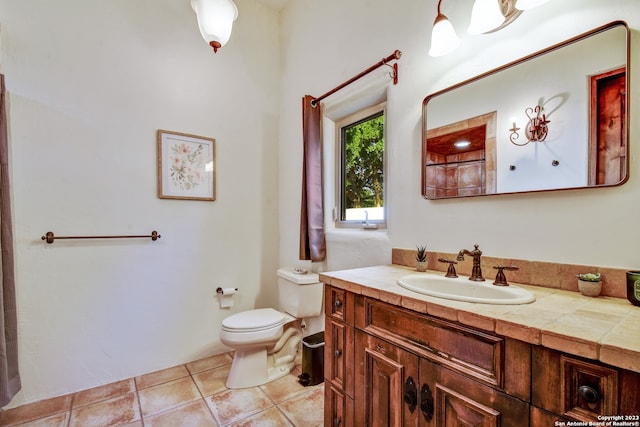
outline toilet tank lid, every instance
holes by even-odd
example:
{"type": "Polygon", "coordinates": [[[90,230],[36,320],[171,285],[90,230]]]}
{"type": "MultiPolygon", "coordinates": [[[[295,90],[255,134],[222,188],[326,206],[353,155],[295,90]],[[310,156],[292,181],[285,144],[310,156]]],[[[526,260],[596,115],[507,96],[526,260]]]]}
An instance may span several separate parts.
{"type": "Polygon", "coordinates": [[[309,272],[301,273],[297,270],[293,268],[279,268],[277,272],[278,277],[282,278],[294,283],[302,285],[306,284],[310,284],[319,283],[319,278],[318,274],[309,272]]]}

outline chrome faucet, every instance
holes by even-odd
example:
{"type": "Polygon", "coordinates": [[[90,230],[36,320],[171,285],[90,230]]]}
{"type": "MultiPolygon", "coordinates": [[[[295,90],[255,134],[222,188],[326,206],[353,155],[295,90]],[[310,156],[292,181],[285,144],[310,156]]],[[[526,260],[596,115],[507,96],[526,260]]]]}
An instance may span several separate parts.
{"type": "Polygon", "coordinates": [[[469,280],[476,281],[483,281],[485,280],[482,275],[481,266],[481,259],[482,251],[478,249],[479,245],[475,243],[473,252],[466,249],[460,250],[457,256],[457,261],[464,261],[464,255],[468,255],[473,257],[473,263],[471,277],[470,275],[469,280]]]}

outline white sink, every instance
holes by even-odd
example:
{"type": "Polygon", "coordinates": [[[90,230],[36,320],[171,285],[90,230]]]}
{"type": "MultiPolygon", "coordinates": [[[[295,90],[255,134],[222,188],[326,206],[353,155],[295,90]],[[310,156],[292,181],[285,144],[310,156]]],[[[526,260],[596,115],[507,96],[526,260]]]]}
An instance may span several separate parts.
{"type": "Polygon", "coordinates": [[[489,304],[509,304],[513,305],[530,303],[535,301],[535,296],[530,292],[524,289],[510,285],[506,286],[497,286],[492,284],[492,279],[481,282],[471,281],[466,277],[451,278],[429,273],[417,273],[401,277],[397,282],[403,288],[425,295],[447,299],[460,301],[489,304]]]}

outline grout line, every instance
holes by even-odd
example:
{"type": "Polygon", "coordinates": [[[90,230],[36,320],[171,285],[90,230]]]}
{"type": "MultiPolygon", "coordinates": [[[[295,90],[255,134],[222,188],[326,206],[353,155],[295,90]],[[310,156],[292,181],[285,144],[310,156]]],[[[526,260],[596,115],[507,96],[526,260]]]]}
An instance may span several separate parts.
{"type": "Polygon", "coordinates": [[[140,422],[142,425],[144,427],[145,424],[144,419],[139,392],[140,391],[138,382],[134,376],[133,378],[134,386],[134,390],[136,398],[138,408],[140,416],[140,422]]]}
{"type": "Polygon", "coordinates": [[[202,398],[203,402],[207,410],[211,416],[214,422],[217,426],[219,426],[221,425],[213,412],[211,408],[207,402],[205,398],[202,398]]]}
{"type": "MultiPolygon", "coordinates": [[[[201,397],[200,398],[201,401],[210,415],[215,424],[219,426],[220,425],[208,404],[205,397],[203,392],[200,388],[197,381],[195,380],[194,375],[187,367],[184,363],[185,368],[189,374],[189,376],[193,382],[201,397]]],[[[217,368],[213,368],[211,369],[215,369],[217,368]]],[[[206,371],[201,371],[204,372],[206,371]]]]}
{"type": "Polygon", "coordinates": [[[70,427],[73,414],[74,405],[77,392],[76,392],[72,395],[68,412],[68,418],[66,423],[66,427],[70,427]]]}

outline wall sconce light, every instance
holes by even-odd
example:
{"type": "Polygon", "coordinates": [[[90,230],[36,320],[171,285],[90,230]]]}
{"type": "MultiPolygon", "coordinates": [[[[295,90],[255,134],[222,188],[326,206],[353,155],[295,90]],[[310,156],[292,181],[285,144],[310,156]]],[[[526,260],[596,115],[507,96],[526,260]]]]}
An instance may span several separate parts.
{"type": "MultiPolygon", "coordinates": [[[[505,27],[514,21],[524,11],[540,5],[550,0],[475,0],[473,5],[470,23],[467,31],[470,34],[484,34],[497,31],[505,27]]],[[[441,13],[440,9],[442,0],[438,1],[438,13],[433,25],[431,44],[429,55],[435,57],[444,55],[452,51],[458,46],[460,42],[450,21],[441,13]]]]}
{"type": "Polygon", "coordinates": [[[433,57],[443,56],[452,51],[460,44],[460,42],[451,23],[446,16],[441,13],[441,4],[442,0],[438,0],[438,13],[433,25],[431,42],[431,46],[428,54],[433,57]]]}
{"type": "Polygon", "coordinates": [[[546,119],[546,115],[542,113],[543,108],[539,105],[538,106],[526,108],[524,113],[528,116],[528,121],[525,127],[525,136],[527,137],[527,141],[521,144],[517,143],[516,141],[520,136],[518,132],[519,128],[518,128],[514,119],[513,123],[513,127],[509,130],[511,133],[509,137],[511,143],[518,146],[522,146],[526,145],[530,142],[541,142],[546,139],[548,132],[548,124],[550,121],[546,119]]]}
{"type": "Polygon", "coordinates": [[[191,0],[191,6],[197,16],[198,25],[202,36],[207,43],[213,48],[214,53],[228,42],[231,34],[233,23],[237,18],[238,12],[237,8],[232,0],[191,0]]]}

